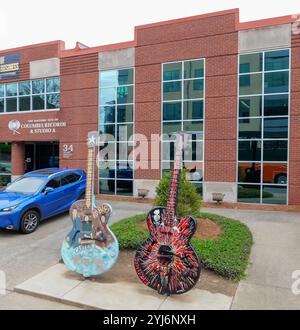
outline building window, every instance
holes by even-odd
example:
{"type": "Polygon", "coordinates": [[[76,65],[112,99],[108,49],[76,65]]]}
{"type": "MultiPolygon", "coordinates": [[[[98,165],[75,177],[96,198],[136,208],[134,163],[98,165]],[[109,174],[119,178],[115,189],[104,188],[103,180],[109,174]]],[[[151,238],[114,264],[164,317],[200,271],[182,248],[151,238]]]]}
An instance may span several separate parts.
{"type": "Polygon", "coordinates": [[[0,113],[10,113],[31,111],[52,110],[60,110],[60,77],[55,77],[53,78],[41,79],[17,82],[14,83],[0,84],[0,113]]]}
{"type": "Polygon", "coordinates": [[[204,132],[205,94],[205,59],[191,60],[170,63],[164,63],[162,67],[162,131],[163,135],[162,140],[162,175],[171,170],[174,164],[174,156],[175,152],[174,147],[174,134],[183,131],[191,133],[190,150],[184,154],[184,166],[187,170],[188,174],[188,180],[194,183],[200,193],[202,193],[203,176],[204,144],[204,132]]]}
{"type": "Polygon", "coordinates": [[[0,143],[0,187],[4,186],[8,183],[11,182],[11,143],[0,143]]]}
{"type": "Polygon", "coordinates": [[[134,176],[133,165],[133,160],[130,156],[133,150],[134,118],[134,68],[105,71],[100,71],[100,97],[99,120],[99,131],[100,135],[107,134],[107,138],[103,137],[105,143],[99,150],[105,154],[105,158],[100,161],[99,178],[99,192],[102,194],[133,195],[133,180],[134,176]]]}
{"type": "Polygon", "coordinates": [[[238,156],[238,201],[248,203],[275,204],[287,204],[288,176],[289,117],[290,80],[290,49],[273,51],[239,55],[239,81],[238,156]]]}

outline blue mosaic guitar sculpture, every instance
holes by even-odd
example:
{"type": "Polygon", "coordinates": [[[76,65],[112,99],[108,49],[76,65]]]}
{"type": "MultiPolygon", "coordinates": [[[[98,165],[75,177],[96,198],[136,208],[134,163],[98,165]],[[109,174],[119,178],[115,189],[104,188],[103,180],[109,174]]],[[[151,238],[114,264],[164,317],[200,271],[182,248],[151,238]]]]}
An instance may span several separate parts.
{"type": "Polygon", "coordinates": [[[61,252],[62,258],[65,264],[69,269],[82,275],[85,277],[98,276],[110,270],[116,262],[119,254],[119,245],[117,239],[108,227],[108,223],[112,212],[112,207],[108,204],[102,204],[95,200],[94,191],[94,167],[95,159],[96,135],[92,133],[89,136],[88,163],[86,193],[85,200],[80,200],[74,203],[70,210],[70,214],[73,224],[73,228],[63,241],[61,252]]]}

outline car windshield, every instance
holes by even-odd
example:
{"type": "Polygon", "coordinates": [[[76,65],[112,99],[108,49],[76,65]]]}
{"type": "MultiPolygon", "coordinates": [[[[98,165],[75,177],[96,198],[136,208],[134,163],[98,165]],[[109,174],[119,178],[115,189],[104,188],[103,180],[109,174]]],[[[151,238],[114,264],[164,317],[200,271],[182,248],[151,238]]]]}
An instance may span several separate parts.
{"type": "Polygon", "coordinates": [[[4,190],[7,192],[13,192],[27,194],[33,194],[37,192],[41,187],[44,184],[45,180],[44,178],[24,177],[22,178],[17,180],[10,185],[4,190]]]}

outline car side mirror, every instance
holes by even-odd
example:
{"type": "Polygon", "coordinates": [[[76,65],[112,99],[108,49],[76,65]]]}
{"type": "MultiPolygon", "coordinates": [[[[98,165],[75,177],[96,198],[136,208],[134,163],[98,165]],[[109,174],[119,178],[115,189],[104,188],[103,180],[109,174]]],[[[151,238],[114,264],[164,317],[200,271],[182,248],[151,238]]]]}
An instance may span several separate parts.
{"type": "Polygon", "coordinates": [[[48,187],[44,190],[44,195],[46,195],[53,192],[54,190],[54,188],[48,187]]]}

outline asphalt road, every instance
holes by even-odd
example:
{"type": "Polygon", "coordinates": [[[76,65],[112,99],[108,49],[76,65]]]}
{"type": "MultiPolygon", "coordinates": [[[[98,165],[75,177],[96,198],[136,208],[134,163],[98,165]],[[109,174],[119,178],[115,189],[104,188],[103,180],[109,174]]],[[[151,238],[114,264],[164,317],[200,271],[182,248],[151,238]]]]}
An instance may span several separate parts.
{"type": "MultiPolygon", "coordinates": [[[[40,299],[28,298],[13,292],[14,287],[57,263],[60,259],[60,250],[61,244],[65,236],[71,228],[71,222],[67,212],[65,214],[49,219],[42,223],[36,232],[29,235],[22,235],[18,233],[0,230],[0,271],[5,273],[6,277],[6,295],[0,295],[0,309],[9,308],[36,308],[40,307],[43,308],[47,307],[40,299]],[[27,305],[24,299],[30,299],[27,305]]],[[[121,202],[109,202],[112,206],[114,211],[111,219],[111,223],[115,222],[123,218],[133,215],[147,212],[151,206],[144,204],[121,202]]],[[[61,306],[58,303],[49,304],[49,308],[65,308],[65,305],[61,306]]]]}

